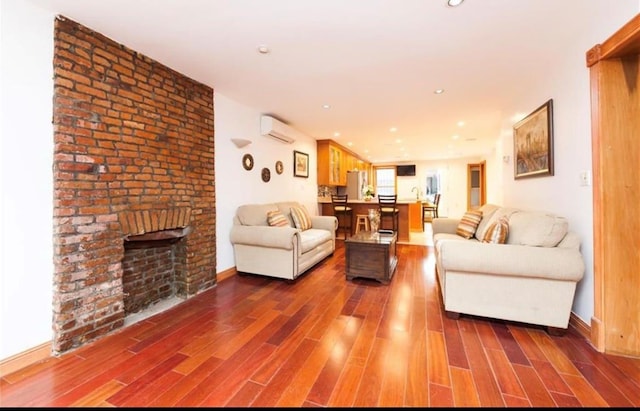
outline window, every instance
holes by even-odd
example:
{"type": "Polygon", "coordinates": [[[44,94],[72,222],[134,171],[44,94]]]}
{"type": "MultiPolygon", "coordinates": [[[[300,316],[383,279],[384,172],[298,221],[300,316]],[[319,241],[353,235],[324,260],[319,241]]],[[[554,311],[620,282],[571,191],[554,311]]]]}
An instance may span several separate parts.
{"type": "Polygon", "coordinates": [[[380,194],[387,195],[396,193],[396,170],[395,166],[391,166],[387,167],[380,167],[375,169],[376,180],[376,184],[375,189],[376,194],[380,194]]]}

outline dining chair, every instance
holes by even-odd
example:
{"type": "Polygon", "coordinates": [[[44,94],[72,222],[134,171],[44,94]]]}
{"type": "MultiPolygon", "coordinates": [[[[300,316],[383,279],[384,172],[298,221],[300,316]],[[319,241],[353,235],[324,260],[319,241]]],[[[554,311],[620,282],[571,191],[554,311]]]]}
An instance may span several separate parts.
{"type": "Polygon", "coordinates": [[[347,237],[347,233],[351,236],[352,227],[353,211],[352,207],[348,206],[348,195],[342,195],[332,194],[331,198],[333,210],[334,214],[338,220],[338,227],[335,234],[339,234],[340,230],[342,229],[345,240],[347,237]]]}
{"type": "Polygon", "coordinates": [[[430,221],[426,218],[430,217],[432,219],[438,217],[438,210],[440,199],[440,193],[435,194],[433,203],[427,203],[423,204],[422,209],[423,219],[423,223],[422,227],[424,232],[424,223],[430,221]]]}
{"type": "Polygon", "coordinates": [[[397,202],[397,194],[390,195],[378,194],[378,203],[380,215],[380,230],[386,229],[384,225],[385,218],[391,218],[392,222],[392,230],[396,233],[399,225],[399,210],[396,206],[397,202]]]}

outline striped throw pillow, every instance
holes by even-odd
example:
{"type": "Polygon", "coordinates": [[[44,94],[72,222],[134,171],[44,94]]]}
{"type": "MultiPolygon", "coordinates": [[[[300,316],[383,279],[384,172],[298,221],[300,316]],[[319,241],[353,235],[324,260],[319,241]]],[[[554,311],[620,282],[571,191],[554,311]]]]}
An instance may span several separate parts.
{"type": "Polygon", "coordinates": [[[457,227],[456,234],[468,239],[474,236],[476,230],[482,218],[482,211],[476,210],[466,212],[460,221],[457,227]]]}
{"type": "Polygon", "coordinates": [[[502,217],[497,221],[490,225],[485,234],[482,240],[483,243],[488,243],[505,244],[508,235],[509,229],[508,219],[506,217],[502,217]]]}
{"type": "Polygon", "coordinates": [[[311,228],[311,220],[309,215],[305,207],[303,206],[299,207],[291,207],[291,215],[295,225],[295,227],[303,231],[311,228]]]}
{"type": "Polygon", "coordinates": [[[289,223],[286,217],[279,211],[277,210],[267,211],[267,221],[269,225],[269,226],[278,227],[284,227],[289,226],[289,223]]]}

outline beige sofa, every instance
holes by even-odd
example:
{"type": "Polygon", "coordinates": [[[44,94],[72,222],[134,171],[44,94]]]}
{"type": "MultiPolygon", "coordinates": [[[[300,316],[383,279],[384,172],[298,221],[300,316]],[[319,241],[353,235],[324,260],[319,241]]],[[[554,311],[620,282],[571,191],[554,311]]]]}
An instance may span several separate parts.
{"type": "Polygon", "coordinates": [[[565,218],[541,211],[528,211],[488,204],[481,208],[482,218],[472,238],[466,239],[455,233],[460,220],[448,218],[434,218],[432,223],[437,275],[445,311],[448,317],[456,318],[461,314],[467,314],[546,326],[550,334],[561,335],[567,330],[577,282],[583,278],[585,266],[580,250],[580,240],[576,234],[568,230],[568,224],[565,218]],[[508,235],[504,244],[488,243],[481,242],[488,228],[502,217],[508,220],[508,235]]]}
{"type": "Polygon", "coordinates": [[[236,269],[239,273],[250,273],[293,280],[328,256],[333,254],[335,250],[335,232],[338,222],[334,216],[316,216],[308,215],[312,227],[303,230],[295,227],[291,214],[291,207],[303,207],[297,202],[291,201],[266,204],[256,204],[242,205],[237,209],[230,235],[230,240],[233,245],[235,257],[236,269]],[[270,226],[267,217],[267,213],[278,209],[286,218],[287,222],[285,226],[278,227],[270,226]]]}

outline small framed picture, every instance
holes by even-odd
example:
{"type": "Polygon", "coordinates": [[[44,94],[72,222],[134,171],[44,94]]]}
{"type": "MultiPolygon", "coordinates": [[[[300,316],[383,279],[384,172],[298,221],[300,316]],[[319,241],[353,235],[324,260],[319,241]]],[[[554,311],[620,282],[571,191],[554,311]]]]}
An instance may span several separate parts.
{"type": "Polygon", "coordinates": [[[294,167],[294,177],[300,177],[309,178],[309,155],[305,153],[298,151],[294,151],[294,157],[293,161],[294,167]]]}

